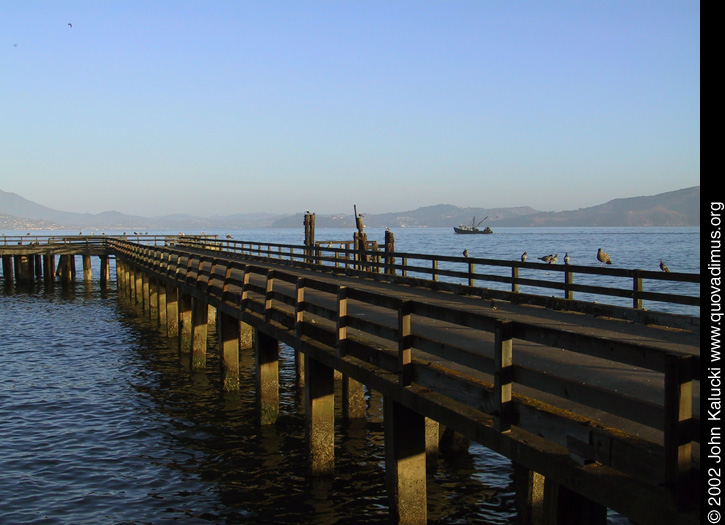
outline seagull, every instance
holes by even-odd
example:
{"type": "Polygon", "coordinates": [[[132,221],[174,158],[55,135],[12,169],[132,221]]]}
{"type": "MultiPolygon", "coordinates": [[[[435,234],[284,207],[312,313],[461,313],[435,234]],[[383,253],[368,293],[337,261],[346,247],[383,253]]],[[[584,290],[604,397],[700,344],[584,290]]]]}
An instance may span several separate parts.
{"type": "Polygon", "coordinates": [[[557,262],[558,258],[558,253],[553,256],[553,257],[549,259],[548,263],[550,264],[554,264],[557,262]]]}
{"type": "Polygon", "coordinates": [[[464,249],[463,254],[464,257],[467,258],[469,257],[469,254],[467,249],[464,249]]]}
{"type": "Polygon", "coordinates": [[[666,266],[662,260],[660,260],[660,264],[659,265],[660,269],[664,272],[669,272],[669,268],[666,266]]]}
{"type": "Polygon", "coordinates": [[[542,257],[539,257],[539,260],[541,260],[545,262],[546,263],[550,263],[551,259],[553,259],[554,256],[550,254],[542,257]]]}
{"type": "Polygon", "coordinates": [[[600,262],[602,267],[605,264],[612,264],[609,254],[608,255],[605,251],[604,253],[601,248],[599,248],[597,254],[597,258],[600,262]]]}
{"type": "Polygon", "coordinates": [[[521,262],[525,262],[528,256],[526,250],[521,256],[521,262]]]}
{"type": "Polygon", "coordinates": [[[570,262],[570,257],[568,256],[568,252],[566,252],[565,255],[564,260],[564,262],[567,266],[570,262]]]}

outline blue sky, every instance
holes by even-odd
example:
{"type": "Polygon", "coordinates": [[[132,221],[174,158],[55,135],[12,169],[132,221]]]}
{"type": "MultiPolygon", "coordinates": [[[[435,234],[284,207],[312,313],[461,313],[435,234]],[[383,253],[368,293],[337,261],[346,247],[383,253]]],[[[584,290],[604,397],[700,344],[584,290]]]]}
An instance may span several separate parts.
{"type": "Polygon", "coordinates": [[[656,194],[700,184],[700,6],[694,1],[342,1],[6,1],[0,2],[0,188],[56,209],[90,213],[112,210],[149,216],[177,213],[220,215],[264,211],[296,214],[307,209],[320,213],[351,212],[354,204],[366,214],[406,210],[443,203],[466,207],[530,206],[543,211],[569,210],[599,204],[614,198],[656,194]]]}

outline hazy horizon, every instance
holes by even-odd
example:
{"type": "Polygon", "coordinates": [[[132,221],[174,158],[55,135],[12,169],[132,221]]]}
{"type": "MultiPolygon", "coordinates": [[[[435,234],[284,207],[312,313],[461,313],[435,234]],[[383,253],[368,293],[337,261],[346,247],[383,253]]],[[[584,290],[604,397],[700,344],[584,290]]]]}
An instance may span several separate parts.
{"type": "Polygon", "coordinates": [[[613,199],[657,194],[700,185],[700,6],[695,1],[650,3],[613,2],[526,4],[464,1],[450,2],[193,2],[3,2],[0,6],[2,20],[0,99],[0,188],[56,210],[98,214],[107,210],[148,217],[182,213],[201,216],[262,212],[292,214],[312,210],[319,214],[346,213],[354,206],[371,215],[440,204],[486,208],[529,206],[540,211],[562,211],[594,206],[613,199]]]}

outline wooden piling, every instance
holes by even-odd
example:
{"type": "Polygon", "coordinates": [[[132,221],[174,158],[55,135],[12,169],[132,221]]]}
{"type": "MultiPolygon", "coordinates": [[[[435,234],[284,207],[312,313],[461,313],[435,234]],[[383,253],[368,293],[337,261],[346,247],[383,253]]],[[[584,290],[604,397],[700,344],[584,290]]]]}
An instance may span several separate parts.
{"type": "Polygon", "coordinates": [[[192,352],[191,361],[191,368],[195,370],[204,369],[206,366],[207,342],[208,332],[208,314],[209,308],[208,303],[194,298],[192,301],[192,339],[191,348],[192,352]]]}
{"type": "Polygon", "coordinates": [[[159,294],[158,289],[159,287],[157,278],[150,277],[148,281],[149,293],[149,301],[148,305],[149,319],[152,321],[158,321],[159,315],[159,294]]]}
{"type": "Polygon", "coordinates": [[[106,287],[110,279],[110,272],[109,257],[106,255],[99,256],[100,262],[100,282],[102,287],[106,287]]]}
{"type": "Polygon", "coordinates": [[[219,335],[220,373],[222,390],[227,391],[231,391],[238,390],[240,385],[239,373],[240,369],[239,364],[240,336],[240,322],[235,318],[220,312],[218,317],[219,335]]]}
{"type": "Polygon", "coordinates": [[[255,328],[254,333],[255,365],[256,371],[255,378],[260,424],[264,425],[276,422],[279,412],[279,370],[278,366],[279,354],[279,341],[255,328]]]}
{"type": "Polygon", "coordinates": [[[171,284],[166,284],[166,319],[167,337],[175,337],[179,335],[179,318],[180,320],[178,297],[178,290],[171,284]]]}
{"type": "Polygon", "coordinates": [[[86,282],[90,282],[92,279],[92,275],[91,256],[88,254],[82,254],[83,277],[86,282]]]}
{"type": "Polygon", "coordinates": [[[6,282],[12,282],[13,278],[13,255],[2,255],[2,261],[3,277],[6,282]]]}
{"type": "Polygon", "coordinates": [[[343,420],[347,421],[355,419],[365,419],[367,410],[364,388],[363,384],[347,376],[342,376],[342,410],[343,420]]]}
{"type": "Polygon", "coordinates": [[[259,411],[259,424],[268,425],[275,423],[279,414],[279,341],[255,328],[254,333],[254,348],[255,384],[257,391],[257,407],[259,411]]]}
{"type": "Polygon", "coordinates": [[[178,298],[178,310],[179,350],[180,354],[187,354],[191,353],[192,347],[192,297],[189,295],[179,291],[178,298]]]}
{"type": "Polygon", "coordinates": [[[417,413],[394,400],[384,397],[384,416],[386,485],[392,522],[407,524],[427,523],[426,471],[426,438],[425,417],[417,413]]]}
{"type": "Polygon", "coordinates": [[[167,330],[168,321],[167,320],[167,288],[165,284],[157,281],[157,285],[156,287],[158,308],[157,309],[157,319],[161,328],[165,331],[167,330]]]}
{"type": "Polygon", "coordinates": [[[305,426],[308,449],[309,468],[312,475],[316,476],[331,475],[334,470],[334,370],[305,354],[304,360],[305,378],[304,394],[305,412],[305,426]]]}

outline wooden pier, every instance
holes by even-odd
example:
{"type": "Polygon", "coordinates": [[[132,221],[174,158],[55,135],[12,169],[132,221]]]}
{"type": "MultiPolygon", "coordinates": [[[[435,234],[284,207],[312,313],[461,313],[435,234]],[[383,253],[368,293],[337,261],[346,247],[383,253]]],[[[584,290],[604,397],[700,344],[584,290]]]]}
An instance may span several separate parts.
{"type": "MultiPolygon", "coordinates": [[[[334,381],[342,381],[344,417],[365,417],[363,385],[383,394],[387,485],[391,518],[399,523],[426,523],[426,465],[436,453],[441,430],[453,431],[509,458],[513,462],[518,514],[522,523],[605,523],[608,507],[638,523],[699,523],[700,386],[700,318],[641,309],[643,299],[699,306],[699,297],[647,292],[641,288],[644,278],[699,283],[699,275],[602,269],[372,251],[364,253],[360,249],[251,243],[202,237],[97,237],[93,238],[39,239],[32,244],[0,243],[4,279],[18,282],[53,281],[51,256],[102,257],[102,282],[108,284],[108,259],[115,260],[117,290],[139,304],[170,337],[178,337],[180,352],[189,357],[190,367],[205,368],[210,306],[218,328],[222,388],[238,390],[240,353],[251,347],[254,354],[259,424],[276,423],[279,391],[278,360],[280,342],[296,350],[298,379],[303,388],[310,476],[334,476],[334,381]],[[575,284],[573,275],[612,274],[635,284],[620,290],[575,284]],[[632,299],[632,308],[574,299],[574,293],[596,293],[632,299]],[[522,269],[560,272],[563,278],[555,282],[518,275],[522,269]],[[561,298],[521,292],[522,285],[561,291],[561,298]],[[475,267],[507,266],[506,273],[477,273],[475,267]],[[505,283],[506,289],[483,288],[481,283],[505,283]],[[36,273],[38,256],[46,272],[36,273]],[[421,267],[409,263],[412,259],[426,261],[421,267]]],[[[71,262],[67,264],[62,280],[73,278],[71,262]]]]}

